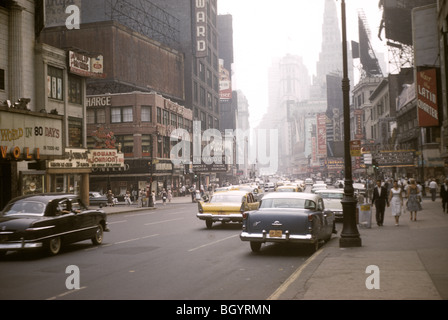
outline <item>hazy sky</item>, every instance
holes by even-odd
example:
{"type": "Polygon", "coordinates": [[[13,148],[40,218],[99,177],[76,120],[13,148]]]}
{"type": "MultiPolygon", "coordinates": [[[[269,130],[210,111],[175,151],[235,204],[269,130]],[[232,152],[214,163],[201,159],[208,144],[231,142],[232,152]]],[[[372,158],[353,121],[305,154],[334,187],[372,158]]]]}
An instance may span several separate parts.
{"type": "MultiPolygon", "coordinates": [[[[234,56],[233,75],[233,90],[241,89],[249,101],[250,109],[250,119],[251,127],[255,127],[259,122],[266,111],[268,102],[267,89],[267,73],[273,57],[282,57],[289,53],[298,55],[302,57],[311,77],[315,74],[316,66],[321,48],[322,28],[325,0],[274,0],[218,0],[218,14],[231,14],[233,18],[234,56]]],[[[348,41],[352,40],[358,41],[358,10],[362,9],[366,15],[371,32],[373,48],[377,52],[386,52],[385,44],[379,40],[377,36],[381,18],[381,11],[378,7],[378,0],[346,0],[348,41]]],[[[341,1],[337,0],[336,5],[339,17],[341,13],[341,1]]]]}

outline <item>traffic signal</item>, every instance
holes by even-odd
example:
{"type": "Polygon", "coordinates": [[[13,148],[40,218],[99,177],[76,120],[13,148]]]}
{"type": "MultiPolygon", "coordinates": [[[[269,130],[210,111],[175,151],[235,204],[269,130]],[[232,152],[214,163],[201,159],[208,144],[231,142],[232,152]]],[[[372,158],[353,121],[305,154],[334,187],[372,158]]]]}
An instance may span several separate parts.
{"type": "Polygon", "coordinates": [[[375,171],[379,169],[379,168],[377,160],[373,159],[372,164],[372,166],[375,171]]]}

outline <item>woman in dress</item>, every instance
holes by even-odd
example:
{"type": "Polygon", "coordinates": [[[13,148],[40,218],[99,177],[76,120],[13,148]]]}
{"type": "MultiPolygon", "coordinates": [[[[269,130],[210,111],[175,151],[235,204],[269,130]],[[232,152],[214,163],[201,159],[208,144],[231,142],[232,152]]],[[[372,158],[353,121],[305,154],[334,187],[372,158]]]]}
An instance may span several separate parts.
{"type": "Polygon", "coordinates": [[[401,191],[401,189],[398,185],[398,183],[396,180],[393,182],[393,186],[390,191],[389,200],[392,212],[392,216],[394,216],[395,220],[395,225],[398,226],[399,224],[399,218],[401,214],[403,203],[403,199],[401,191]]]}
{"type": "Polygon", "coordinates": [[[407,189],[407,195],[408,199],[407,204],[407,208],[410,212],[410,220],[412,221],[416,221],[417,219],[417,211],[421,210],[420,198],[419,194],[419,190],[414,179],[412,179],[410,184],[407,189]]]}

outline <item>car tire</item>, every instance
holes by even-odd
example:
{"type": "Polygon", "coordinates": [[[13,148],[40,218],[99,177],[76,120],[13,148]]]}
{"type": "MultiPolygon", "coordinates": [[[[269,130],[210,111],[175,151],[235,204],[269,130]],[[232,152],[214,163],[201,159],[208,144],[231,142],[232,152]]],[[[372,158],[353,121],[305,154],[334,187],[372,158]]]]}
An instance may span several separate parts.
{"type": "Polygon", "coordinates": [[[101,224],[98,224],[97,229],[96,229],[94,237],[91,238],[91,240],[94,245],[101,245],[103,241],[103,238],[104,230],[101,224]]]}
{"type": "Polygon", "coordinates": [[[252,241],[251,240],[250,245],[252,252],[257,253],[260,251],[262,243],[260,242],[256,242],[252,241]]]}
{"type": "Polygon", "coordinates": [[[321,241],[317,240],[315,242],[309,245],[309,247],[312,253],[314,253],[318,251],[319,250],[320,242],[321,241]]]}
{"type": "Polygon", "coordinates": [[[58,254],[59,253],[62,246],[62,242],[60,237],[56,237],[49,240],[46,245],[46,249],[47,253],[53,256],[58,254]]]}
{"type": "Polygon", "coordinates": [[[213,221],[209,220],[206,220],[206,223],[205,221],[207,229],[211,229],[213,224],[213,221]]]}

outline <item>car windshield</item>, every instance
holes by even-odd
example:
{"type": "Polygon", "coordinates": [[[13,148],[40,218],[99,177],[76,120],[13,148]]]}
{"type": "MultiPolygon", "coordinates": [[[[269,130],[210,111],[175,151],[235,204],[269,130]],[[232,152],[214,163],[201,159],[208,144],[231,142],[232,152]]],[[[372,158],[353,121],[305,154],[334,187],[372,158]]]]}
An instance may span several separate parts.
{"type": "Polygon", "coordinates": [[[211,198],[210,203],[231,202],[238,203],[242,204],[243,197],[240,195],[222,194],[216,194],[211,198]]]}
{"type": "Polygon", "coordinates": [[[319,194],[322,198],[327,199],[341,199],[343,198],[343,194],[341,193],[329,193],[319,192],[319,194]]]}
{"type": "Polygon", "coordinates": [[[10,204],[4,209],[3,214],[4,216],[19,215],[30,215],[43,216],[45,211],[45,204],[41,202],[37,201],[29,200],[21,200],[23,201],[14,202],[10,204]]]}
{"type": "Polygon", "coordinates": [[[308,199],[304,199],[282,198],[274,198],[272,199],[263,199],[261,205],[260,204],[260,209],[267,208],[290,208],[305,209],[309,209],[313,210],[317,207],[314,201],[308,199]]]}

